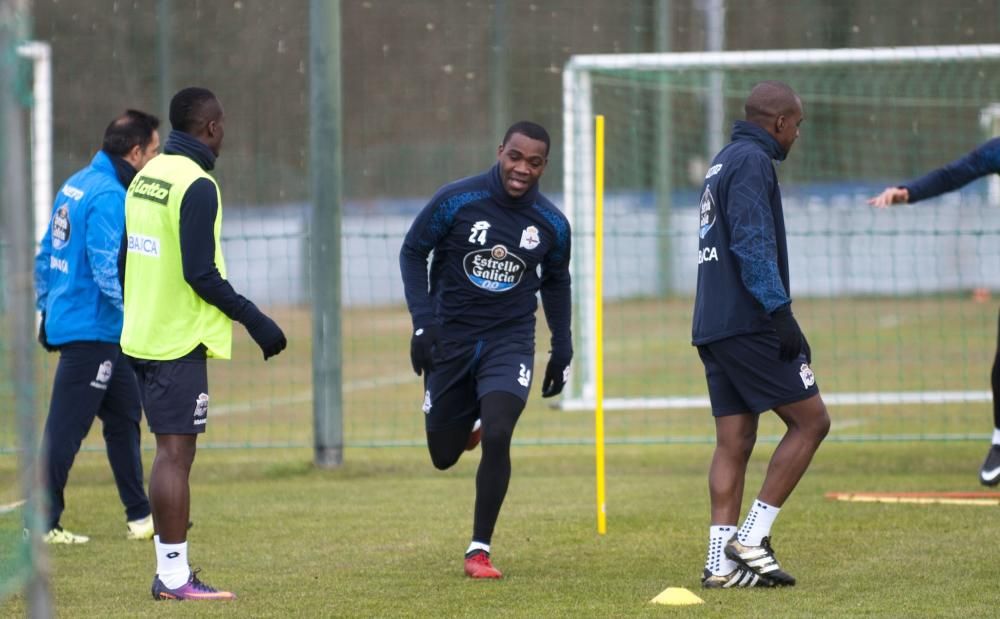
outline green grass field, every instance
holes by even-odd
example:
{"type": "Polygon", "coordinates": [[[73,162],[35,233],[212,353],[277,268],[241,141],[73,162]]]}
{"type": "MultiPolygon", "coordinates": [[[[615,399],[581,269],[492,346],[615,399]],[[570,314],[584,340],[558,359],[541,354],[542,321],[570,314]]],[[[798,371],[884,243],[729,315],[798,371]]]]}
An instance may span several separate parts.
{"type": "MultiPolygon", "coordinates": [[[[306,450],[207,450],[199,453],[194,472],[190,558],[209,582],[234,589],[241,598],[232,603],[156,603],[148,596],[155,563],[150,543],[125,541],[122,515],[108,467],[101,454],[83,453],[72,474],[64,525],[93,536],[87,546],[51,548],[52,586],[59,617],[232,616],[261,617],[676,617],[781,617],[790,616],[993,617],[1000,599],[994,583],[996,507],[841,503],[822,498],[829,491],[979,490],[975,476],[986,444],[982,441],[826,444],[775,524],[773,541],[783,566],[800,580],[794,589],[702,592],[698,583],[707,541],[708,509],[706,474],[712,447],[704,445],[612,446],[608,453],[608,535],[596,535],[592,449],[581,446],[520,446],[513,451],[514,477],[494,540],[494,562],[507,574],[500,582],[471,582],[462,575],[461,558],[470,534],[474,473],[479,454],[475,451],[450,472],[435,472],[422,448],[348,450],[344,468],[333,472],[313,469],[306,450]],[[692,607],[662,607],[648,602],[667,586],[686,587],[702,597],[706,604],[692,607]]],[[[772,446],[763,444],[753,456],[748,488],[757,488],[772,446]]],[[[23,616],[24,600],[18,596],[0,605],[0,616],[23,616]]],[[[11,458],[0,458],[0,475],[6,482],[13,477],[11,458]]],[[[5,519],[4,536],[18,535],[17,526],[5,519]]]]}
{"type": "MultiPolygon", "coordinates": [[[[554,410],[535,393],[515,434],[514,477],[494,542],[496,563],[508,576],[500,583],[467,582],[460,561],[470,533],[476,452],[446,474],[433,470],[422,445],[421,384],[408,367],[409,320],[401,307],[349,310],[344,317],[344,421],[347,464],[339,471],[317,471],[309,464],[312,435],[310,313],[296,308],[274,312],[290,337],[289,350],[267,364],[239,326],[231,362],[211,362],[212,408],[210,429],[201,449],[195,465],[191,559],[209,582],[235,589],[242,599],[223,606],[153,604],[148,592],[155,561],[149,545],[125,541],[122,515],[97,429],[91,432],[70,479],[65,526],[94,536],[88,546],[52,548],[52,582],[59,616],[219,615],[264,616],[570,616],[992,616],[1000,597],[989,585],[996,508],[835,503],[822,499],[827,491],[977,491],[976,472],[985,450],[991,410],[988,403],[831,406],[832,435],[775,526],[775,545],[784,566],[801,580],[793,591],[707,592],[699,607],[665,608],[647,602],[668,585],[697,589],[708,529],[707,469],[711,453],[712,421],[704,408],[607,412],[609,535],[595,535],[592,413],[554,410]]],[[[796,313],[815,351],[813,365],[823,394],[875,391],[986,391],[996,334],[996,306],[958,295],[899,299],[807,299],[796,302],[796,313]]],[[[703,367],[689,343],[690,299],[659,299],[610,304],[607,309],[607,396],[704,396],[703,367]]],[[[0,422],[0,504],[18,498],[12,415],[0,422]]],[[[764,416],[745,503],[751,501],[781,427],[774,415],[764,416]]],[[[20,514],[0,515],[1,566],[20,535],[20,514]]],[[[43,411],[55,356],[45,356],[38,369],[43,411]]],[[[540,319],[536,375],[545,368],[547,335],[540,319]]],[[[0,615],[23,613],[23,600],[17,597],[0,605],[0,615]]]]}

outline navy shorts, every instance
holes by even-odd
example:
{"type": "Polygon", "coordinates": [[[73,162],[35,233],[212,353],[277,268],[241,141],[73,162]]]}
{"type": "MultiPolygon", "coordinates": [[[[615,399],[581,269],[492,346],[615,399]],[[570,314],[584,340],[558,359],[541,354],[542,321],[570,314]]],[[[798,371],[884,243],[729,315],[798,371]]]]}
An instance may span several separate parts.
{"type": "Polygon", "coordinates": [[[699,355],[704,363],[713,416],[718,417],[736,414],[758,414],[782,405],[803,400],[820,393],[814,375],[803,354],[790,363],[779,360],[779,341],[776,334],[767,332],[737,336],[698,346],[699,355]]]}
{"type": "Polygon", "coordinates": [[[200,347],[184,357],[175,360],[161,361],[131,359],[137,377],[142,404],[151,431],[155,434],[197,434],[206,431],[209,407],[207,364],[204,348],[200,347]]]}
{"type": "Polygon", "coordinates": [[[488,393],[500,391],[513,394],[526,403],[532,381],[534,354],[534,341],[505,340],[497,341],[480,340],[460,342],[441,340],[435,346],[433,371],[425,374],[424,384],[425,388],[423,407],[426,431],[440,430],[462,424],[471,425],[479,415],[479,400],[488,393]]]}

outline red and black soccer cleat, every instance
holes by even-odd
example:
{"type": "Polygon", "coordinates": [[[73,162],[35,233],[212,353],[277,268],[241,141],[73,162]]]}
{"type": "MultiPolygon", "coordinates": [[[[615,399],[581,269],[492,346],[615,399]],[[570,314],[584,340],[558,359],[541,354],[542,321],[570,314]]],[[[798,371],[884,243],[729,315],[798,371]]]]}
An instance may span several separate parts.
{"type": "Polygon", "coordinates": [[[464,564],[465,573],[471,578],[478,579],[498,579],[502,577],[502,573],[493,566],[490,560],[489,554],[484,551],[479,550],[466,557],[464,564]]]}

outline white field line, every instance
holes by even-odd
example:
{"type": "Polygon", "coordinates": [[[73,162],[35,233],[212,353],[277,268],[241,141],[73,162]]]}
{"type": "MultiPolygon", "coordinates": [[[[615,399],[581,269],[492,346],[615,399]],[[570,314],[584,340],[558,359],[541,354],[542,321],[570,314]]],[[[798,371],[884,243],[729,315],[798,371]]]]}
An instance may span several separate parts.
{"type": "MultiPolygon", "coordinates": [[[[910,392],[823,393],[824,402],[831,406],[925,405],[959,403],[987,403],[992,401],[992,394],[988,391],[920,391],[910,392]]],[[[709,408],[710,404],[707,395],[686,397],[644,398],[605,398],[604,403],[605,410],[612,411],[709,408]]],[[[286,396],[260,400],[217,405],[212,407],[212,415],[223,416],[261,410],[277,405],[304,404],[312,401],[313,393],[311,389],[286,396]]],[[[344,384],[343,392],[348,393],[399,385],[418,380],[413,374],[407,373],[388,377],[351,381],[344,384]]],[[[594,400],[573,399],[563,401],[561,409],[565,411],[593,411],[594,400]]]]}
{"type": "Polygon", "coordinates": [[[0,505],[0,514],[3,514],[11,512],[17,509],[25,503],[25,499],[23,499],[4,505],[0,505]]]}
{"type": "MultiPolygon", "coordinates": [[[[263,410],[278,405],[288,405],[310,403],[313,399],[313,391],[309,389],[292,394],[278,397],[264,398],[252,401],[221,404],[212,406],[211,411],[212,416],[223,416],[263,410]]],[[[343,393],[348,393],[404,384],[409,382],[420,383],[420,379],[412,373],[407,373],[381,378],[365,379],[347,382],[343,386],[343,393]]],[[[419,394],[416,390],[413,398],[418,399],[419,394]]]]}
{"type": "MultiPolygon", "coordinates": [[[[916,391],[910,392],[824,393],[823,398],[825,403],[832,406],[887,405],[899,405],[903,404],[922,405],[960,403],[980,403],[992,401],[992,394],[988,391],[916,391]]],[[[707,396],[690,397],[638,398],[605,398],[604,403],[605,410],[642,410],[665,409],[707,408],[711,405],[707,396]]],[[[563,401],[561,408],[568,411],[590,411],[594,409],[594,400],[574,399],[563,401]]]]}

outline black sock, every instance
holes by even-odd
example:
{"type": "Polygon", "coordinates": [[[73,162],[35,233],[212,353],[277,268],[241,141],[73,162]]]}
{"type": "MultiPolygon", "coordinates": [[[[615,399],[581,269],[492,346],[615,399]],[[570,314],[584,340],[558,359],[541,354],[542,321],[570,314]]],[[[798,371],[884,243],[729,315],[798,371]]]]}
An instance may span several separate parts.
{"type": "Polygon", "coordinates": [[[508,486],[511,473],[510,454],[510,445],[513,431],[524,405],[523,401],[515,395],[504,392],[492,392],[483,397],[480,402],[482,426],[482,456],[476,478],[476,495],[473,532],[473,541],[489,544],[508,486]]]}

